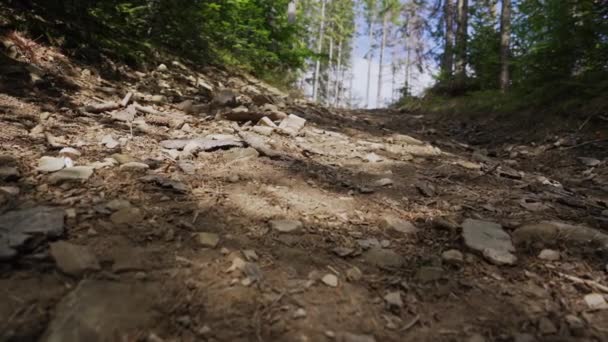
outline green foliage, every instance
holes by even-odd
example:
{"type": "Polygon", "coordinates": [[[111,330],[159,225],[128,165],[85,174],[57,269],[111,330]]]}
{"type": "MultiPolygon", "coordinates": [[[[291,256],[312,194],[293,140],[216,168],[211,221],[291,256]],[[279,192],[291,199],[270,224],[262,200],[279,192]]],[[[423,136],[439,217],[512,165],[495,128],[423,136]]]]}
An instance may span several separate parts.
{"type": "Polygon", "coordinates": [[[52,35],[64,35],[65,48],[81,48],[85,50],[97,50],[134,63],[144,62],[150,55],[152,48],[164,50],[187,58],[199,64],[222,63],[235,64],[261,76],[270,73],[282,74],[286,71],[301,68],[310,54],[303,39],[306,27],[300,23],[289,24],[287,20],[287,8],[289,0],[110,0],[103,1],[82,0],[31,0],[31,11],[47,19],[46,27],[28,28],[40,31],[49,31],[48,22],[62,23],[52,35]]]}
{"type": "Polygon", "coordinates": [[[433,111],[502,112],[527,109],[548,110],[558,113],[579,113],[583,111],[598,112],[598,108],[608,109],[608,101],[602,99],[608,98],[608,14],[608,8],[604,1],[590,0],[522,0],[513,2],[512,38],[509,68],[511,75],[510,94],[499,93],[500,55],[500,20],[496,4],[500,5],[500,0],[475,1],[472,7],[467,51],[469,71],[465,97],[460,94],[453,99],[442,97],[446,94],[454,94],[445,78],[440,75],[438,83],[427,93],[427,100],[402,104],[433,111]],[[441,108],[440,103],[444,103],[445,107],[441,108]]]}

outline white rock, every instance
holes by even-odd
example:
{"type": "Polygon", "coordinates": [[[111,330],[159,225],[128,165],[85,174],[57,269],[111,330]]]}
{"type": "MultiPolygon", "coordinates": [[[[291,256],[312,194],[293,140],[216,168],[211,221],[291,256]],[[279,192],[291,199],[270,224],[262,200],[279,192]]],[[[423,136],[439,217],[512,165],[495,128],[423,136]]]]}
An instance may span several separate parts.
{"type": "Polygon", "coordinates": [[[77,150],[73,148],[69,147],[65,147],[59,151],[59,154],[60,156],[69,157],[73,159],[75,159],[80,156],[81,156],[81,153],[77,150]]]}
{"type": "Polygon", "coordinates": [[[37,171],[45,173],[55,172],[60,170],[64,168],[65,166],[65,162],[63,158],[59,158],[44,156],[39,159],[39,162],[37,170],[37,171]]]}
{"type": "Polygon", "coordinates": [[[291,114],[289,116],[280,123],[279,128],[285,132],[291,135],[297,135],[301,129],[305,126],[306,122],[306,120],[295,115],[291,114]]]}
{"type": "Polygon", "coordinates": [[[273,220],[269,222],[273,230],[275,230],[282,233],[292,233],[302,229],[304,227],[303,226],[302,222],[294,220],[273,220]]]}
{"type": "Polygon", "coordinates": [[[400,292],[396,291],[395,292],[391,292],[386,295],[385,295],[384,299],[390,309],[392,307],[398,308],[402,308],[403,307],[403,303],[400,292]]]}
{"type": "Polygon", "coordinates": [[[299,308],[294,312],[293,317],[295,319],[299,319],[306,318],[307,314],[306,310],[302,308],[299,308]]]}
{"type": "Polygon", "coordinates": [[[332,274],[327,274],[321,279],[324,284],[330,287],[337,287],[338,285],[338,279],[336,275],[332,274]]]}
{"type": "Polygon", "coordinates": [[[560,260],[560,255],[559,251],[552,250],[548,249],[544,249],[539,253],[538,258],[542,260],[551,261],[556,261],[560,260]]]}
{"type": "Polygon", "coordinates": [[[127,162],[129,163],[122,164],[120,167],[121,170],[132,171],[144,171],[149,169],[149,165],[143,163],[137,162],[127,162]]]}
{"type": "Polygon", "coordinates": [[[375,163],[383,161],[383,158],[375,153],[370,153],[365,156],[365,158],[366,160],[371,163],[375,163]]]}
{"type": "Polygon", "coordinates": [[[411,222],[403,220],[397,217],[390,215],[383,217],[382,222],[383,227],[402,234],[416,234],[419,230],[411,222]]]}
{"type": "Polygon", "coordinates": [[[450,264],[460,264],[464,261],[464,257],[462,253],[460,251],[452,249],[453,250],[449,250],[442,253],[442,260],[450,264]]]}
{"type": "Polygon", "coordinates": [[[510,237],[502,228],[502,226],[496,223],[470,219],[466,219],[462,225],[462,236],[467,247],[482,253],[487,260],[498,265],[513,265],[517,260],[516,256],[512,254],[515,250],[510,237]]]}
{"type": "Polygon", "coordinates": [[[103,137],[101,141],[101,144],[110,149],[113,149],[119,146],[119,142],[114,139],[112,135],[108,134],[103,137]]]}
{"type": "Polygon", "coordinates": [[[201,233],[197,233],[196,235],[196,239],[199,245],[206,248],[213,248],[217,247],[218,244],[220,239],[218,235],[213,233],[209,233],[203,232],[201,233]]]}
{"type": "Polygon", "coordinates": [[[76,166],[78,167],[67,168],[59,171],[49,176],[48,181],[52,184],[56,184],[69,181],[81,181],[89,179],[92,175],[94,171],[93,167],[81,166],[76,166]]]}
{"type": "Polygon", "coordinates": [[[608,304],[606,300],[602,294],[597,293],[593,293],[585,296],[584,299],[585,303],[586,303],[590,310],[604,310],[608,309],[608,304]]]}

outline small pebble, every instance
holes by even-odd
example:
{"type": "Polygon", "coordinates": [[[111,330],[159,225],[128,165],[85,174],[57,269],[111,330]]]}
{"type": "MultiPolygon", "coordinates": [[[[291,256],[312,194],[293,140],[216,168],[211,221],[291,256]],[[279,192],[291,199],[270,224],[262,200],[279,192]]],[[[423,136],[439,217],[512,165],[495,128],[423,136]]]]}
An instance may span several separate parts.
{"type": "Polygon", "coordinates": [[[338,277],[332,274],[327,274],[322,278],[322,282],[328,286],[333,287],[337,287],[338,285],[338,277]]]}

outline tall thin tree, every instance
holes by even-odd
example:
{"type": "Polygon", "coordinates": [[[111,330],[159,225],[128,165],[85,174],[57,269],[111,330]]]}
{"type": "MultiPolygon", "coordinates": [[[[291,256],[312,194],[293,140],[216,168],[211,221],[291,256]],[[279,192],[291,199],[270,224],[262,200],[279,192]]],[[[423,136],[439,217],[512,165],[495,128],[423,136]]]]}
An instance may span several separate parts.
{"type": "Polygon", "coordinates": [[[466,78],[467,50],[468,28],[468,0],[458,0],[457,14],[457,18],[456,49],[455,78],[459,88],[463,89],[466,78]]]}
{"type": "Polygon", "coordinates": [[[325,18],[326,0],[321,0],[322,4],[321,14],[321,18],[317,46],[317,54],[318,54],[315,68],[313,84],[313,101],[317,101],[318,96],[320,71],[321,65],[320,56],[322,52],[324,36],[325,26],[325,18]]]}
{"type": "Polygon", "coordinates": [[[454,0],[445,0],[444,9],[444,25],[445,23],[444,52],[442,62],[442,73],[448,82],[452,79],[453,73],[454,51],[454,0]]]}
{"type": "Polygon", "coordinates": [[[507,92],[509,85],[510,81],[509,66],[510,46],[511,26],[511,0],[502,0],[501,21],[501,36],[500,57],[501,61],[500,84],[500,88],[503,93],[507,92]]]}

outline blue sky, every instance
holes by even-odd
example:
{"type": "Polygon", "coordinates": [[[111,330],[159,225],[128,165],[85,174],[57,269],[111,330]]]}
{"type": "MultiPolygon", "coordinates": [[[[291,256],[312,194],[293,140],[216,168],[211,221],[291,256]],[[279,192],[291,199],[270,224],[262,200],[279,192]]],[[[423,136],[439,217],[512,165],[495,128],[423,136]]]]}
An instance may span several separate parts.
{"type": "MultiPolygon", "coordinates": [[[[363,105],[365,101],[367,79],[368,63],[365,57],[371,46],[368,36],[367,25],[362,15],[359,14],[356,21],[357,27],[357,35],[355,39],[352,64],[354,76],[354,81],[353,86],[356,98],[364,99],[360,104],[363,105]]],[[[391,49],[387,49],[384,55],[383,84],[382,97],[385,103],[378,104],[376,100],[377,96],[379,64],[379,51],[376,49],[372,63],[370,94],[370,108],[376,108],[385,106],[388,101],[390,103],[392,96],[392,76],[391,67],[392,53],[391,49]]],[[[419,94],[433,83],[432,73],[426,70],[422,73],[418,73],[416,68],[411,67],[412,76],[410,80],[412,88],[413,94],[419,94]]],[[[403,68],[396,75],[395,82],[398,88],[402,88],[405,80],[405,72],[403,68]]],[[[397,58],[403,58],[405,54],[403,47],[398,46],[397,49],[397,58]]]]}

